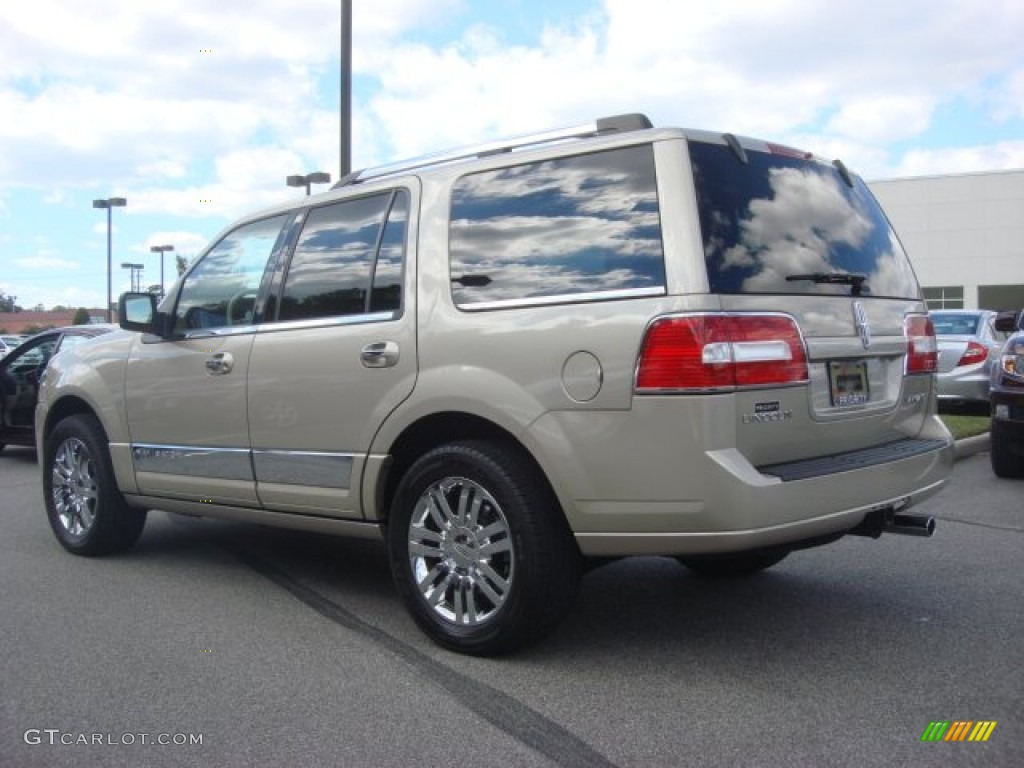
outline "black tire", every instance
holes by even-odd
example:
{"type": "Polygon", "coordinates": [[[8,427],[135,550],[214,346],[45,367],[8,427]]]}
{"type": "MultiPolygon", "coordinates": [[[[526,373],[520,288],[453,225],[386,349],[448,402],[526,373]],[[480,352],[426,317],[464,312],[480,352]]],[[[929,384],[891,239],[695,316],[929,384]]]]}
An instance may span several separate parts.
{"type": "Polygon", "coordinates": [[[1019,447],[1002,432],[994,419],[990,431],[990,459],[993,472],[998,477],[1011,479],[1024,477],[1024,447],[1019,447]],[[1015,449],[1022,452],[1015,454],[1015,449]]]}
{"type": "Polygon", "coordinates": [[[475,655],[492,655],[513,651],[550,633],[568,612],[576,593],[583,563],[558,503],[543,476],[517,451],[485,440],[441,445],[417,459],[400,480],[391,507],[388,529],[390,564],[396,587],[418,626],[439,645],[457,652],[475,655]]]}
{"type": "Polygon", "coordinates": [[[707,578],[735,578],[747,576],[760,572],[778,563],[788,555],[788,551],[762,552],[730,554],[711,556],[678,557],[679,562],[700,576],[707,578]]]}
{"type": "Polygon", "coordinates": [[[108,555],[128,549],[138,540],[145,523],[147,512],[129,507],[117,487],[108,450],[108,440],[99,422],[91,415],[80,414],[67,417],[61,421],[46,438],[42,465],[44,497],[49,523],[60,544],[71,553],[87,556],[108,555]]]}

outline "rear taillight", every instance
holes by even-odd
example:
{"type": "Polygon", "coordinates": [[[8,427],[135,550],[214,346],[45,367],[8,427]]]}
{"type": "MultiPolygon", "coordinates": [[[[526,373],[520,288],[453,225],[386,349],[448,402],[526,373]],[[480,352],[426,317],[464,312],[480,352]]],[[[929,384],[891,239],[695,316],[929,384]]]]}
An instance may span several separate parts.
{"type": "Polygon", "coordinates": [[[790,316],[749,314],[696,314],[665,317],[654,321],[646,333],[637,367],[635,387],[638,392],[675,392],[729,390],[738,387],[770,386],[802,383],[808,381],[808,368],[803,342],[795,321],[790,316]]]}
{"type": "Polygon", "coordinates": [[[971,365],[983,362],[988,357],[988,351],[986,347],[978,342],[970,341],[966,349],[957,364],[959,366],[971,365]]]}
{"type": "Polygon", "coordinates": [[[933,373],[938,369],[938,348],[932,321],[927,315],[910,315],[905,318],[904,327],[907,340],[907,351],[905,368],[907,374],[933,373]]]}

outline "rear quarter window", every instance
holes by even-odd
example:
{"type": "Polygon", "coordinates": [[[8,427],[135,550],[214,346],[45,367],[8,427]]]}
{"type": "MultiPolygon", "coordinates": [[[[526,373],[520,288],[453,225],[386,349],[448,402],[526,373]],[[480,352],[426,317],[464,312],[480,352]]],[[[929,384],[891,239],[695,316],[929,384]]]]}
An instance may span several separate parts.
{"type": "Polygon", "coordinates": [[[471,309],[633,295],[659,295],[665,293],[665,272],[652,146],[642,145],[469,174],[456,181],[452,194],[450,241],[452,293],[456,306],[471,309]]]}
{"type": "Polygon", "coordinates": [[[877,201],[860,178],[852,177],[850,186],[833,166],[788,154],[749,151],[744,164],[724,145],[691,141],[689,149],[696,190],[709,282],[712,293],[830,294],[920,298],[920,290],[906,254],[877,201]],[[851,285],[791,279],[798,275],[838,272],[866,276],[855,292],[851,285]]]}

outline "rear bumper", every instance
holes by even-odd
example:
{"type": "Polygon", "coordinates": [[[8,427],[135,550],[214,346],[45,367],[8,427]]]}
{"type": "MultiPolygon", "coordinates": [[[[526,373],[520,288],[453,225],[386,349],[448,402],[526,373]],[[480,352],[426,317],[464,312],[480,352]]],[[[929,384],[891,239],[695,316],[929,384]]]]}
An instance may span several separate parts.
{"type": "Polygon", "coordinates": [[[791,523],[743,530],[715,532],[655,533],[576,533],[576,541],[582,553],[588,556],[673,555],[716,554],[781,547],[849,532],[861,525],[869,514],[902,511],[941,490],[946,481],[941,479],[931,486],[920,489],[915,493],[860,507],[849,509],[791,523]]]}
{"type": "Polygon", "coordinates": [[[549,472],[582,553],[607,556],[642,554],[675,555],[721,553],[782,546],[844,533],[858,526],[874,510],[903,511],[930,497],[944,487],[956,456],[953,440],[937,416],[927,417],[917,436],[869,449],[779,465],[756,467],[734,444],[735,434],[726,418],[637,418],[637,409],[628,414],[561,415],[533,426],[549,452],[556,449],[560,472],[549,472]],[[559,446],[558,437],[568,435],[590,437],[559,446]],[[557,424],[562,419],[572,420],[571,425],[557,424]],[[882,453],[876,461],[866,454],[882,453]]]}
{"type": "Polygon", "coordinates": [[[980,369],[969,372],[960,372],[954,371],[947,374],[937,374],[937,392],[939,400],[952,401],[985,401],[989,400],[990,378],[988,372],[980,369]]]}

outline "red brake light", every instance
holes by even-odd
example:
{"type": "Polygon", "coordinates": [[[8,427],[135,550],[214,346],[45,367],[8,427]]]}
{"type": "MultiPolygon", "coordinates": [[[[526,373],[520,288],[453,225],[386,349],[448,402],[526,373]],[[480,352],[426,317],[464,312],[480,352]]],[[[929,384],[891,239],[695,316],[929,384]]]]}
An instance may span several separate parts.
{"type": "Polygon", "coordinates": [[[975,364],[982,362],[988,357],[988,351],[986,347],[978,342],[970,341],[967,348],[957,364],[959,366],[963,366],[975,364]]]}
{"type": "Polygon", "coordinates": [[[780,385],[807,382],[808,370],[803,343],[794,319],[783,315],[701,314],[665,317],[654,322],[648,330],[641,350],[636,377],[636,391],[699,391],[732,389],[736,387],[780,385]]]}
{"type": "Polygon", "coordinates": [[[938,365],[938,348],[933,324],[931,319],[925,315],[910,315],[905,318],[904,327],[907,340],[907,353],[905,366],[907,374],[930,373],[937,371],[938,365]]]}

